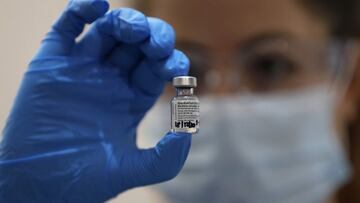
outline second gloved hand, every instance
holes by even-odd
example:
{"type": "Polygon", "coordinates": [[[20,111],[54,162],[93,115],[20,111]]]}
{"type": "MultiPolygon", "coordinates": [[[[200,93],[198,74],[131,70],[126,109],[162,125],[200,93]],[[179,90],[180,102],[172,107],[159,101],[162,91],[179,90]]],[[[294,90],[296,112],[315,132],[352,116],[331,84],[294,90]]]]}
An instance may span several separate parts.
{"type": "Polygon", "coordinates": [[[0,151],[0,202],[103,202],[130,188],[152,184],[168,180],[174,177],[182,167],[189,151],[191,136],[187,134],[178,134],[168,133],[154,148],[143,150],[136,147],[136,130],[139,123],[163,91],[166,82],[176,76],[188,74],[189,61],[184,54],[174,49],[175,34],[170,25],[158,19],[146,17],[139,12],[131,9],[120,9],[108,12],[109,4],[102,0],[72,0],[66,10],[54,25],[51,31],[44,40],[40,50],[31,63],[23,81],[3,135],[0,151]],[[81,34],[86,23],[93,23],[90,29],[79,42],[75,39],[81,34]]]}

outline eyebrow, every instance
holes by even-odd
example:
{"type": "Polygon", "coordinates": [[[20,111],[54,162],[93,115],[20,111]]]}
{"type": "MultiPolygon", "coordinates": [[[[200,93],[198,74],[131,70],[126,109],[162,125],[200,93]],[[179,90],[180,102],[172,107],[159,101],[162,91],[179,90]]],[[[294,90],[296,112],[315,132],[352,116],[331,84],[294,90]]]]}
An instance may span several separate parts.
{"type": "Polygon", "coordinates": [[[238,43],[239,50],[244,51],[250,51],[256,47],[257,47],[262,44],[272,42],[275,40],[284,40],[289,41],[294,37],[290,35],[290,34],[282,32],[267,32],[269,33],[264,33],[251,37],[248,39],[241,41],[243,42],[238,43]]]}
{"type": "MultiPolygon", "coordinates": [[[[262,44],[272,42],[275,40],[283,40],[290,41],[293,37],[291,34],[283,32],[263,32],[265,33],[257,34],[247,39],[243,40],[237,44],[238,49],[242,52],[250,51],[262,44]]],[[[176,47],[195,50],[200,51],[206,52],[206,50],[208,50],[207,46],[201,43],[195,42],[193,41],[180,39],[176,41],[176,47]]]]}

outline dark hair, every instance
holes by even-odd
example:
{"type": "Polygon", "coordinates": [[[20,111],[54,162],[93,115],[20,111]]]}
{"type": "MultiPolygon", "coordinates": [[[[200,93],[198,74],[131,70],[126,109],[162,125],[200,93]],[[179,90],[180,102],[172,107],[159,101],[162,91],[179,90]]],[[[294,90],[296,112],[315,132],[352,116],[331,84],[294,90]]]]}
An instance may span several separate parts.
{"type": "MultiPolygon", "coordinates": [[[[336,37],[349,38],[360,38],[360,0],[299,0],[301,4],[305,5],[305,9],[308,9],[314,16],[322,18],[324,22],[329,23],[331,34],[336,37]]],[[[150,0],[132,0],[136,8],[146,13],[149,12],[150,0]]]]}
{"type": "Polygon", "coordinates": [[[350,38],[356,37],[360,37],[360,0],[301,0],[304,5],[314,14],[323,18],[327,22],[329,23],[332,34],[337,37],[350,38]]]}

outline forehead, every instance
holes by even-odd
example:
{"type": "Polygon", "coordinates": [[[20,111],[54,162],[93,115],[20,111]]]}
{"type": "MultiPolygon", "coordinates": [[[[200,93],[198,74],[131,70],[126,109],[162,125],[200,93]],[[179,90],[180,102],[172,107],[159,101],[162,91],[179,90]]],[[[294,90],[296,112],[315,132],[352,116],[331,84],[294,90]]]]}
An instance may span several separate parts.
{"type": "Polygon", "coordinates": [[[317,18],[311,15],[299,2],[301,0],[206,0],[153,0],[151,7],[151,14],[164,19],[176,28],[178,39],[185,38],[208,44],[211,42],[215,43],[221,41],[222,44],[231,43],[235,40],[240,41],[252,37],[257,34],[277,32],[299,38],[323,38],[326,33],[325,25],[317,18]]]}

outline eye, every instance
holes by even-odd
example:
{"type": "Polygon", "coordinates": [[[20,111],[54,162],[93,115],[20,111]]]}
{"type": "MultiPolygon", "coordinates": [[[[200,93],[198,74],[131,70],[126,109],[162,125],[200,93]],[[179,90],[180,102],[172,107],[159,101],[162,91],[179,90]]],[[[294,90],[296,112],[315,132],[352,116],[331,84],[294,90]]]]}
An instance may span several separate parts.
{"type": "Polygon", "coordinates": [[[244,69],[242,73],[244,79],[250,82],[249,86],[258,89],[268,89],[279,84],[284,83],[288,80],[295,74],[296,70],[296,66],[294,62],[288,57],[284,56],[280,54],[260,54],[250,57],[245,63],[244,69]]]}
{"type": "Polygon", "coordinates": [[[255,57],[251,59],[247,67],[248,71],[253,74],[255,75],[253,76],[259,77],[266,78],[271,80],[280,79],[283,77],[288,75],[294,72],[294,65],[290,60],[285,57],[278,55],[261,55],[255,57]]]}

